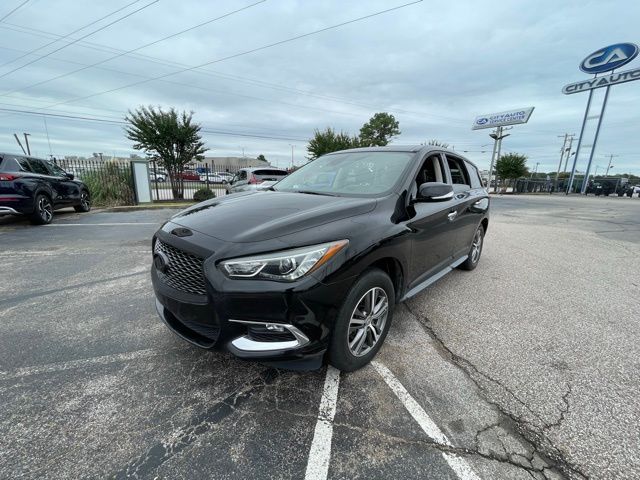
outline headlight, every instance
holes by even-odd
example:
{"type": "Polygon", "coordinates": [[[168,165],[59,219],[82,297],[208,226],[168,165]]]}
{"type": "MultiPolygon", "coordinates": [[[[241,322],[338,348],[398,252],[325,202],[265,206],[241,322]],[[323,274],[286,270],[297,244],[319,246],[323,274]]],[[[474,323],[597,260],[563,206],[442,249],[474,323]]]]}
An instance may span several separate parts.
{"type": "Polygon", "coordinates": [[[293,281],[318,268],[349,244],[347,239],[338,241],[269,254],[238,258],[224,261],[219,264],[220,268],[229,278],[254,278],[284,281],[293,281]]]}

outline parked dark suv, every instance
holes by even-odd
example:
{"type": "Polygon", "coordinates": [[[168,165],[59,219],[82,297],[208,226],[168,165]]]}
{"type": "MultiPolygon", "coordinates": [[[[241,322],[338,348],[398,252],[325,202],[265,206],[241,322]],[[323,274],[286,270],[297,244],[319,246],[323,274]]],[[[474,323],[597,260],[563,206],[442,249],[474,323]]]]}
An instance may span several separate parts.
{"type": "Polygon", "coordinates": [[[27,215],[34,224],[47,224],[51,222],[54,209],[73,206],[77,212],[88,212],[90,208],[90,196],[88,188],[81,181],[75,180],[73,175],[66,172],[52,162],[46,160],[10,154],[0,153],[0,215],[27,215]]]}
{"type": "Polygon", "coordinates": [[[160,316],[175,333],[196,345],[207,349],[224,348],[241,358],[305,368],[317,367],[325,357],[336,367],[349,372],[363,366],[373,358],[386,338],[396,304],[413,296],[456,267],[472,271],[478,263],[488,225],[489,198],[475,166],[457,153],[429,146],[401,147],[392,146],[349,150],[333,153],[314,160],[264,191],[245,192],[200,203],[172,217],[154,236],[152,276],[160,316]]]}

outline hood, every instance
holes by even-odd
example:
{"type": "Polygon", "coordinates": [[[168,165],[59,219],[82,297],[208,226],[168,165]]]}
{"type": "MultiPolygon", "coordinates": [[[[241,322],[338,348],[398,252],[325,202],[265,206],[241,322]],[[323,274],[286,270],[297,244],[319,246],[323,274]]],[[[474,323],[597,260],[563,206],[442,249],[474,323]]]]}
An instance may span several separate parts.
{"type": "Polygon", "coordinates": [[[189,208],[172,218],[171,222],[198,232],[229,242],[256,242],[283,236],[338,220],[367,213],[375,208],[376,200],[371,198],[352,198],[270,191],[250,191],[227,196],[201,203],[189,208]]]}

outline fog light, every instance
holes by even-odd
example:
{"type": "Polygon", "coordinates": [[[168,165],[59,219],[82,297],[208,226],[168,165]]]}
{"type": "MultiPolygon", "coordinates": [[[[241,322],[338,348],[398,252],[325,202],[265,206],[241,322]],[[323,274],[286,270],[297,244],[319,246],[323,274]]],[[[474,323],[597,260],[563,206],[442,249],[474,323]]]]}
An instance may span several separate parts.
{"type": "Polygon", "coordinates": [[[270,331],[279,332],[285,332],[285,328],[279,325],[275,324],[266,324],[266,329],[270,331]]]}

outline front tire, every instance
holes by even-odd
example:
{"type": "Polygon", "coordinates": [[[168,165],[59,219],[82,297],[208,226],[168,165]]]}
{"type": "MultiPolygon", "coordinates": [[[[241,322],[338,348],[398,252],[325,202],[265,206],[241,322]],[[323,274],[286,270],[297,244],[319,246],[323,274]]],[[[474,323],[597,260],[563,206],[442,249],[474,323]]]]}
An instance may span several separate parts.
{"type": "Polygon", "coordinates": [[[80,204],[76,206],[74,206],[75,211],[80,213],[84,213],[89,212],[91,208],[90,199],[89,193],[85,190],[84,189],[81,193],[80,200],[80,204]]]}
{"type": "Polygon", "coordinates": [[[485,232],[484,227],[481,223],[476,231],[474,235],[467,259],[466,261],[462,263],[459,267],[461,269],[470,271],[475,269],[479,261],[481,255],[484,242],[484,238],[485,232]]]}
{"type": "Polygon", "coordinates": [[[379,269],[370,269],[363,274],[351,288],[338,313],[328,353],[330,363],[341,371],[350,372],[363,367],[373,359],[383,344],[391,324],[395,303],[395,291],[392,281],[386,273],[379,269]]]}
{"type": "Polygon", "coordinates": [[[38,194],[35,199],[34,206],[34,210],[30,217],[31,222],[36,225],[42,225],[51,223],[53,216],[53,205],[51,201],[47,195],[42,194],[38,194]]]}

